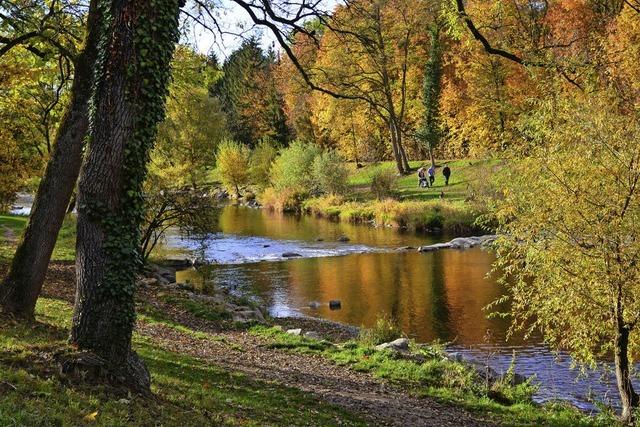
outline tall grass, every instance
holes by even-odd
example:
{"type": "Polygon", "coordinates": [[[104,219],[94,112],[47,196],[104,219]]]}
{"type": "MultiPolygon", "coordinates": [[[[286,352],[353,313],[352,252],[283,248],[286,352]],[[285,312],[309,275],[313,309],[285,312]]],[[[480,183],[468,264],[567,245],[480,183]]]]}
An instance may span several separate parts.
{"type": "Polygon", "coordinates": [[[446,203],[435,201],[400,201],[393,199],[375,200],[358,202],[348,201],[341,197],[335,196],[326,196],[309,199],[302,202],[302,211],[316,216],[356,223],[371,223],[376,226],[388,226],[425,231],[443,231],[458,234],[478,231],[479,227],[475,224],[475,220],[478,215],[470,206],[462,203],[446,203]]]}

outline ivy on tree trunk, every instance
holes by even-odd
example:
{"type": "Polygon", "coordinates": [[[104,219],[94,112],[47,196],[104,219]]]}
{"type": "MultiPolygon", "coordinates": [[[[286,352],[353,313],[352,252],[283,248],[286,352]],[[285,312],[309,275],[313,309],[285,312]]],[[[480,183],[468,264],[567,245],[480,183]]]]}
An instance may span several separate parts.
{"type": "Polygon", "coordinates": [[[159,121],[163,119],[171,59],[178,36],[179,0],[101,0],[100,5],[104,20],[91,109],[90,141],[79,184],[78,205],[77,256],[76,262],[77,286],[71,340],[80,350],[87,350],[103,360],[108,370],[132,388],[142,391],[148,390],[150,379],[145,367],[131,349],[131,340],[135,317],[134,303],[135,277],[142,264],[140,248],[140,226],[143,220],[144,204],[142,188],[147,172],[147,164],[159,121]]]}

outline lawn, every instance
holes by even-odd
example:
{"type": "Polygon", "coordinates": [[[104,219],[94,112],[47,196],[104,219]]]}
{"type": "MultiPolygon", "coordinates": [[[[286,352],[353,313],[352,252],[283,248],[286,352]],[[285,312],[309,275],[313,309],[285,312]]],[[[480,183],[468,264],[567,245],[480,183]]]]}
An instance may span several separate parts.
{"type": "MultiPolygon", "coordinates": [[[[6,260],[12,257],[20,237],[27,225],[28,221],[28,216],[0,215],[0,260],[6,260]]],[[[57,242],[52,255],[52,260],[57,261],[69,261],[75,259],[75,248],[76,220],[75,216],[70,214],[65,219],[62,227],[58,236],[57,242]]]]}
{"type": "Polygon", "coordinates": [[[267,425],[364,425],[363,421],[339,408],[324,403],[300,390],[252,379],[243,374],[223,369],[195,358],[164,350],[145,337],[134,334],[134,348],[144,359],[152,375],[154,398],[148,399],[121,393],[102,387],[68,383],[57,375],[52,357],[55,352],[66,349],[71,310],[67,302],[41,298],[37,307],[37,323],[27,325],[4,320],[0,335],[0,425],[68,426],[75,425],[123,426],[134,425],[142,426],[267,425]]]}
{"type": "MultiPolygon", "coordinates": [[[[436,179],[433,187],[427,189],[418,187],[417,171],[398,178],[398,197],[402,200],[415,200],[420,201],[439,200],[442,192],[445,200],[453,202],[461,202],[468,198],[476,183],[488,177],[492,166],[498,165],[498,160],[473,160],[465,159],[463,160],[441,161],[437,162],[436,179]],[[452,172],[449,185],[445,186],[444,178],[441,171],[445,163],[449,165],[452,172]]],[[[375,174],[385,170],[397,171],[395,162],[388,161],[369,165],[359,169],[351,165],[352,173],[349,179],[349,184],[358,199],[363,200],[372,198],[370,191],[371,182],[375,174]]],[[[430,164],[426,161],[412,161],[410,165],[415,171],[421,166],[430,164]]]]}

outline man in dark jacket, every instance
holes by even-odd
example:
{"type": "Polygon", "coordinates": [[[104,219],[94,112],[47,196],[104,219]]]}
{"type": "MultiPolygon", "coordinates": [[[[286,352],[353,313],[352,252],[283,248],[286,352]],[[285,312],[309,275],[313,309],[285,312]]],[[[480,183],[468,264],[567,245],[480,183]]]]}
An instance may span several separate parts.
{"type": "Polygon", "coordinates": [[[447,185],[448,187],[449,180],[451,173],[451,171],[448,165],[446,163],[445,165],[442,172],[444,176],[445,180],[445,185],[447,185]]]}

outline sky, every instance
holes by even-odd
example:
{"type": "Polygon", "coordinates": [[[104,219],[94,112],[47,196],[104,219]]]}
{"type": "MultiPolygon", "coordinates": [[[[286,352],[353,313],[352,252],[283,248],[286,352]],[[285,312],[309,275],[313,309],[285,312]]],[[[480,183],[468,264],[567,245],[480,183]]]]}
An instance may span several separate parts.
{"type": "MultiPolygon", "coordinates": [[[[247,12],[231,0],[222,0],[222,5],[215,10],[217,21],[225,35],[216,30],[212,31],[197,24],[189,26],[186,36],[183,36],[183,41],[194,46],[200,52],[206,54],[212,51],[216,53],[221,62],[234,50],[239,47],[242,42],[242,37],[247,37],[254,35],[261,40],[262,45],[265,49],[272,46],[277,50],[279,49],[277,42],[270,30],[254,26],[247,12]]],[[[322,7],[327,10],[333,9],[339,0],[322,0],[322,7]]],[[[207,25],[211,23],[208,19],[207,25]]]]}

